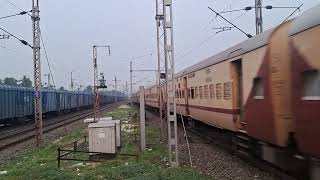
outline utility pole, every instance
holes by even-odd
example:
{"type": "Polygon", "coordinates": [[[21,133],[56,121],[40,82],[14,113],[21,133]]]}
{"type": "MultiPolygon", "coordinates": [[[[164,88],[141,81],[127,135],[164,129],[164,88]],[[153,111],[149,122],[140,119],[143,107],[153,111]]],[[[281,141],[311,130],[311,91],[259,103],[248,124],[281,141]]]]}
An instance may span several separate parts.
{"type": "Polygon", "coordinates": [[[128,90],[128,81],[126,81],[126,95],[128,96],[129,95],[128,90]]]}
{"type": "Polygon", "coordinates": [[[39,0],[32,0],[32,19],[33,41],[33,55],[34,77],[34,97],[35,115],[35,119],[36,139],[37,146],[38,148],[40,144],[42,144],[43,139],[42,124],[42,110],[41,89],[41,73],[40,52],[40,29],[39,4],[39,0]]]}
{"type": "Polygon", "coordinates": [[[71,80],[70,84],[71,82],[70,88],[71,86],[71,90],[73,90],[74,86],[73,79],[73,75],[72,77],[73,73],[71,71],[71,80]]]}
{"type": "Polygon", "coordinates": [[[255,8],[256,24],[256,35],[257,35],[263,32],[263,26],[262,11],[262,0],[255,0],[255,8]]]}
{"type": "Polygon", "coordinates": [[[111,55],[111,50],[110,46],[105,45],[101,46],[94,45],[93,48],[93,58],[94,76],[94,122],[97,122],[99,117],[98,118],[99,108],[99,100],[98,89],[99,87],[98,83],[99,81],[98,76],[97,59],[97,48],[108,48],[109,55],[111,55]]]}
{"type": "Polygon", "coordinates": [[[117,89],[117,77],[115,75],[115,102],[119,101],[117,99],[118,94],[117,89]]]}
{"type": "Polygon", "coordinates": [[[159,29],[161,25],[161,21],[163,20],[163,14],[159,14],[159,0],[156,0],[156,18],[157,36],[157,51],[158,69],[158,101],[160,122],[160,138],[161,140],[161,136],[163,128],[162,120],[163,116],[162,114],[163,112],[162,108],[163,106],[162,99],[161,82],[161,71],[160,54],[160,32],[159,34],[160,29],[159,29]]]}
{"type": "Polygon", "coordinates": [[[175,71],[174,60],[174,52],[173,29],[173,19],[172,0],[163,0],[163,15],[164,23],[163,21],[164,39],[165,63],[165,68],[166,84],[167,102],[166,100],[167,106],[167,112],[168,136],[169,158],[169,162],[171,167],[175,167],[179,165],[178,160],[178,147],[177,128],[176,109],[175,90],[175,86],[174,75],[175,71]]]}
{"type": "Polygon", "coordinates": [[[144,86],[140,86],[139,88],[140,96],[140,148],[142,152],[145,151],[146,146],[145,135],[145,114],[146,116],[145,111],[145,99],[144,86]]]}
{"type": "Polygon", "coordinates": [[[133,107],[133,92],[132,85],[133,87],[132,76],[132,61],[130,61],[130,95],[131,107],[133,107]]]}

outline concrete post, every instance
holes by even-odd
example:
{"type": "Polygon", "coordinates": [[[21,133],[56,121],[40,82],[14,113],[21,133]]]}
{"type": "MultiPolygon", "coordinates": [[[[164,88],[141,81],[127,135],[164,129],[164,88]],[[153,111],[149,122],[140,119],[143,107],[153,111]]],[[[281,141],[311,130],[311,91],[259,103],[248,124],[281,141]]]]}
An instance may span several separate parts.
{"type": "Polygon", "coordinates": [[[140,86],[140,92],[139,90],[140,94],[140,135],[141,147],[141,151],[144,151],[146,147],[145,136],[145,103],[144,90],[144,86],[140,86]]]}

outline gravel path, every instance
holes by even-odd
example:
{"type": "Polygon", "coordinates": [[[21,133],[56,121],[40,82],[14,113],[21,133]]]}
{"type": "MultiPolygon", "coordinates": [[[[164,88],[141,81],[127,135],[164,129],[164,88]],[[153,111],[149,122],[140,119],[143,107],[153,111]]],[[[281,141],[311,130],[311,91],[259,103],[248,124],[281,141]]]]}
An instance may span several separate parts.
{"type": "MultiPolygon", "coordinates": [[[[281,179],[278,177],[268,172],[263,171],[247,163],[241,159],[227,152],[221,148],[215,146],[206,142],[208,141],[201,141],[201,138],[196,136],[192,134],[187,134],[194,140],[190,144],[190,149],[194,168],[198,170],[202,173],[214,177],[215,179],[228,180],[266,180],[281,179]]],[[[180,165],[186,166],[190,166],[189,157],[186,142],[183,136],[183,130],[180,126],[178,129],[179,143],[179,161],[180,165]]],[[[159,118],[155,115],[147,112],[147,123],[152,126],[160,127],[159,122],[159,118]]],[[[166,141],[167,133],[165,129],[162,134],[163,143],[167,143],[166,141]]],[[[165,124],[167,122],[162,122],[165,124]]]]}

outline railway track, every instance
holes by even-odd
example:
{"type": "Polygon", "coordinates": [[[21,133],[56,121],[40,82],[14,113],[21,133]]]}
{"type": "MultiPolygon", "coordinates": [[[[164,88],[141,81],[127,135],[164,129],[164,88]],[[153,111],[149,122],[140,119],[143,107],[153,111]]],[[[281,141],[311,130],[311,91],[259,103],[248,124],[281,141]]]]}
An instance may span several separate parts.
{"type": "MultiPolygon", "coordinates": [[[[281,170],[282,169],[278,168],[263,160],[250,156],[250,154],[245,155],[242,153],[238,153],[234,144],[234,138],[232,137],[232,133],[227,134],[221,129],[216,128],[214,131],[212,127],[206,127],[208,126],[204,124],[196,128],[189,128],[191,127],[186,128],[186,129],[189,134],[188,138],[190,138],[189,142],[190,141],[199,141],[194,136],[198,137],[205,141],[205,143],[214,145],[219,147],[227,151],[230,155],[234,155],[240,158],[256,167],[260,169],[274,174],[280,178],[280,179],[293,180],[298,179],[297,177],[281,170]]],[[[178,125],[178,126],[182,127],[181,121],[178,125]]]]}
{"type": "MultiPolygon", "coordinates": [[[[16,128],[1,135],[0,136],[0,151],[4,150],[10,147],[18,144],[31,139],[35,137],[35,128],[33,127],[28,127],[24,128],[16,128]]],[[[93,112],[89,110],[82,113],[77,113],[73,115],[65,117],[57,118],[57,120],[50,120],[50,122],[48,122],[44,123],[43,128],[43,132],[44,134],[56,129],[72,123],[83,119],[92,116],[93,112]]],[[[116,107],[122,103],[117,103],[115,104],[108,105],[106,106],[101,108],[100,112],[110,109],[112,109],[116,107]]]]}

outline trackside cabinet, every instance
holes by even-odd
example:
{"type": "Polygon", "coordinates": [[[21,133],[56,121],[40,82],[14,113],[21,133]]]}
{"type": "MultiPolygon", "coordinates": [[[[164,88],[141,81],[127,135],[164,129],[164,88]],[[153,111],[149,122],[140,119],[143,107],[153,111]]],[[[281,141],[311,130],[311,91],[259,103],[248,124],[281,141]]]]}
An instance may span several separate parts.
{"type": "Polygon", "coordinates": [[[109,121],[107,122],[103,122],[93,123],[89,124],[89,151],[92,152],[111,153],[116,153],[116,129],[115,122],[111,122],[109,121]]]}

